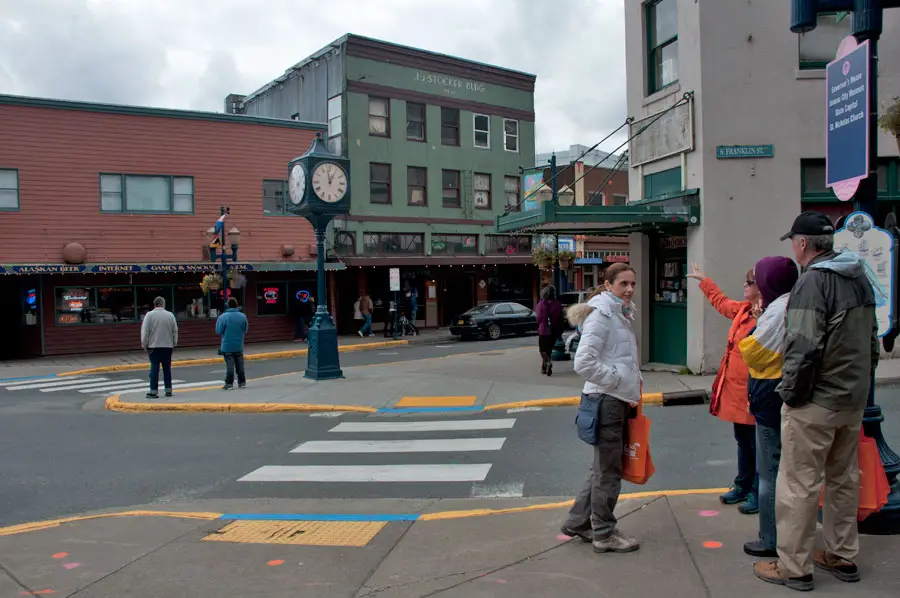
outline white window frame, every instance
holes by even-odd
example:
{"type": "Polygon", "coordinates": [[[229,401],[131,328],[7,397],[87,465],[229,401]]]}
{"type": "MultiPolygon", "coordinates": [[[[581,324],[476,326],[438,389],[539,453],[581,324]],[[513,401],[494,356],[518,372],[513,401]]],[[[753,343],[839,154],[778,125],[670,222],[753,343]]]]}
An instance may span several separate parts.
{"type": "Polygon", "coordinates": [[[9,205],[0,207],[0,211],[18,211],[20,208],[20,181],[18,169],[10,168],[0,168],[0,173],[5,173],[8,177],[11,173],[12,176],[14,187],[2,186],[0,190],[4,192],[4,196],[15,193],[15,206],[9,206],[9,205]]]}
{"type": "Polygon", "coordinates": [[[368,96],[368,132],[369,136],[387,138],[391,138],[391,113],[390,98],[379,96],[368,96]],[[376,131],[373,132],[372,119],[384,119],[384,133],[380,133],[376,131]],[[384,103],[385,115],[373,114],[372,109],[373,102],[384,103]]]}
{"type": "Polygon", "coordinates": [[[520,125],[519,120],[503,118],[504,150],[513,153],[519,153],[520,141],[520,125]],[[507,134],[506,126],[508,122],[515,123],[516,129],[515,135],[507,134]],[[514,150],[508,149],[508,139],[514,138],[516,141],[514,150]]]}
{"type": "Polygon", "coordinates": [[[329,99],[327,103],[327,110],[328,138],[330,138],[342,135],[342,95],[339,94],[329,99]],[[336,108],[336,113],[332,111],[336,108]]]}
{"type": "Polygon", "coordinates": [[[490,115],[484,114],[479,114],[475,113],[473,116],[473,147],[480,149],[484,149],[491,150],[491,137],[490,130],[491,124],[490,115]],[[476,125],[477,119],[481,117],[487,119],[487,129],[478,129],[476,125]],[[477,140],[477,133],[484,133],[487,137],[487,141],[486,145],[480,145],[477,140]]]}
{"type": "Polygon", "coordinates": [[[626,205],[629,203],[628,196],[624,194],[613,194],[613,198],[614,200],[618,198],[624,198],[624,203],[620,204],[612,204],[615,205],[626,205]]]}

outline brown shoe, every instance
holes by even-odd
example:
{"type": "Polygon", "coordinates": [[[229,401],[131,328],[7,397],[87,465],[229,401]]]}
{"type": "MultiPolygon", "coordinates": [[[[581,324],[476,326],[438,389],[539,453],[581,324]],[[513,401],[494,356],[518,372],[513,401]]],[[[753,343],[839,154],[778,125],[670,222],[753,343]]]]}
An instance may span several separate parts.
{"type": "Polygon", "coordinates": [[[761,561],[754,564],[754,574],[761,580],[771,584],[780,585],[799,591],[810,591],[814,589],[813,578],[811,574],[800,577],[794,578],[789,577],[787,573],[780,568],[778,561],[761,561]]]}
{"type": "Polygon", "coordinates": [[[813,557],[814,563],[817,568],[828,572],[841,581],[851,583],[860,581],[860,576],[857,566],[853,563],[831,553],[827,553],[823,550],[815,550],[813,557]]]}

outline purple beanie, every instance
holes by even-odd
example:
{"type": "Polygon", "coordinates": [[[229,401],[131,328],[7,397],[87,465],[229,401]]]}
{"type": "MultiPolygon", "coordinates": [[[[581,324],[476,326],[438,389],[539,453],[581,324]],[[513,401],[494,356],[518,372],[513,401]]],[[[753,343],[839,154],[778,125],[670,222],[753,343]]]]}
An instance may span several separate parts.
{"type": "Polygon", "coordinates": [[[757,285],[760,291],[762,299],[762,307],[765,308],[778,297],[790,292],[800,276],[797,267],[793,261],[786,257],[778,256],[763,258],[757,262],[754,269],[757,285]]]}

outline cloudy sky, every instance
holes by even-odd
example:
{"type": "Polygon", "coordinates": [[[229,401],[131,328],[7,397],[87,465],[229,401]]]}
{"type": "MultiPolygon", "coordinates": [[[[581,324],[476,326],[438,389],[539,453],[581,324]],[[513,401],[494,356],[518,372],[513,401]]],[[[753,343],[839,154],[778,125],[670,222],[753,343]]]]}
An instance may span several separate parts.
{"type": "MultiPolygon", "coordinates": [[[[625,92],[623,0],[311,0],[0,0],[0,93],[90,101],[220,111],[227,93],[249,93],[283,73],[285,69],[342,35],[350,32],[537,74],[536,104],[537,152],[566,148],[571,144],[592,145],[621,124],[625,117],[625,92]]],[[[625,139],[621,137],[601,147],[610,152],[625,139]]]]}

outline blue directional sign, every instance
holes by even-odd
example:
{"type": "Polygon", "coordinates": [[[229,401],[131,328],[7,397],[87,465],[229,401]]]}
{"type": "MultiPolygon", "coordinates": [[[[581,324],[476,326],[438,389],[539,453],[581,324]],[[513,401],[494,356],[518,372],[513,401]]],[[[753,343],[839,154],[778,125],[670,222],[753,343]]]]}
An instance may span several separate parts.
{"type": "Polygon", "coordinates": [[[870,52],[870,45],[867,41],[827,65],[826,76],[827,99],[826,168],[826,185],[830,188],[843,183],[857,182],[869,175],[869,95],[868,91],[870,52]]]}

